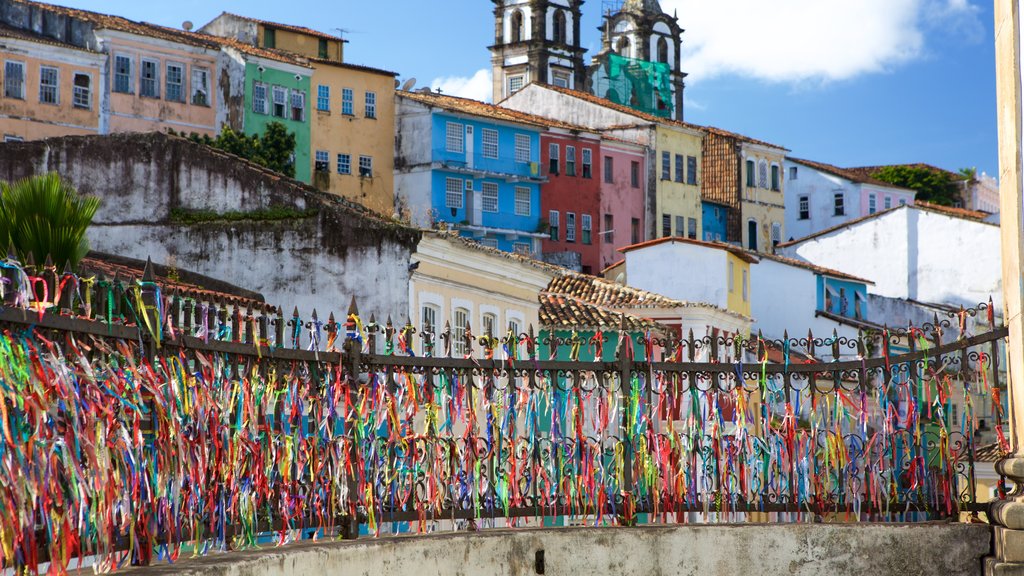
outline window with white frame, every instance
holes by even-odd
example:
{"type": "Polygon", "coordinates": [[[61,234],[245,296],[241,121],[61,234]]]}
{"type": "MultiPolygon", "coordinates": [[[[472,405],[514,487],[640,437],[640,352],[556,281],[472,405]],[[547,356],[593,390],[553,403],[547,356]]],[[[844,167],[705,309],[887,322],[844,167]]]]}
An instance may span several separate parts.
{"type": "Polygon", "coordinates": [[[445,204],[446,208],[454,208],[459,209],[463,208],[463,192],[464,188],[462,179],[448,177],[450,178],[446,178],[446,187],[445,204]]]}
{"type": "Polygon", "coordinates": [[[844,193],[840,192],[834,193],[834,216],[841,216],[845,215],[844,193]]]}
{"type": "Polygon", "coordinates": [[[452,346],[453,355],[464,356],[469,352],[465,341],[466,337],[466,328],[469,321],[469,311],[462,307],[454,309],[451,328],[452,346]]]}
{"type": "Polygon", "coordinates": [[[809,196],[805,195],[799,196],[799,210],[798,219],[803,220],[809,219],[809,196]]]}
{"type": "Polygon", "coordinates": [[[592,216],[589,214],[581,214],[581,242],[585,245],[590,245],[592,242],[592,216]]]}
{"type": "Polygon", "coordinates": [[[498,131],[493,129],[485,129],[482,130],[482,153],[484,158],[497,159],[499,155],[498,131]]]}
{"type": "Polygon", "coordinates": [[[555,175],[559,174],[560,164],[560,146],[556,143],[549,143],[549,174],[553,174],[555,175]]]}
{"type": "Polygon", "coordinates": [[[191,77],[191,102],[193,105],[210,106],[209,89],[209,72],[207,68],[193,66],[191,77]]]}
{"type": "Polygon", "coordinates": [[[354,110],[354,91],[350,88],[342,88],[342,114],[350,116],[354,115],[353,108],[354,110]]]}
{"type": "Polygon", "coordinates": [[[884,208],[889,210],[892,206],[892,197],[887,195],[884,199],[884,208]]]}
{"type": "Polygon", "coordinates": [[[527,256],[531,256],[533,251],[531,242],[526,242],[518,241],[513,243],[513,252],[523,255],[527,256]]]}
{"type": "Polygon", "coordinates": [[[374,119],[377,117],[376,112],[376,107],[377,101],[375,92],[369,91],[365,93],[364,110],[364,114],[366,118],[374,119]]]}
{"type": "Polygon", "coordinates": [[[501,336],[495,332],[497,321],[497,316],[492,313],[484,313],[481,318],[481,334],[493,337],[501,336]]]}
{"type": "Polygon", "coordinates": [[[564,73],[554,72],[553,75],[553,85],[559,87],[565,88],[569,88],[570,75],[564,73]]]}
{"type": "Polygon", "coordinates": [[[73,80],[73,106],[76,108],[91,109],[91,75],[84,73],[75,73],[73,80]]]}
{"type": "Polygon", "coordinates": [[[515,205],[514,207],[515,215],[520,216],[530,216],[531,212],[531,199],[530,188],[517,186],[515,189],[515,205]]]}
{"type": "Polygon", "coordinates": [[[285,118],[286,116],[287,100],[287,89],[284,87],[275,85],[272,88],[273,103],[272,101],[272,115],[276,117],[285,118]]]}
{"type": "Polygon", "coordinates": [[[291,103],[290,118],[294,121],[301,122],[305,120],[305,92],[300,90],[291,90],[291,103]]]}
{"type": "Polygon", "coordinates": [[[329,169],[329,152],[324,150],[317,150],[315,153],[314,162],[315,160],[314,169],[319,172],[327,172],[329,169]]]}
{"type": "Polygon", "coordinates": [[[25,99],[25,94],[24,85],[25,81],[24,62],[6,61],[4,69],[4,95],[6,98],[25,99]]]}
{"type": "Polygon", "coordinates": [[[575,146],[566,146],[566,176],[576,176],[576,150],[575,146]]]}
{"type": "Polygon", "coordinates": [[[159,85],[159,62],[151,59],[142,59],[140,71],[140,97],[160,98],[159,85]]]}
{"type": "Polygon", "coordinates": [[[430,304],[422,305],[421,312],[421,321],[420,328],[421,332],[433,332],[436,334],[438,326],[437,325],[437,319],[439,315],[439,311],[438,307],[430,304]]]}
{"type": "Polygon", "coordinates": [[[268,110],[267,91],[267,85],[261,82],[254,82],[253,87],[253,112],[261,114],[267,114],[268,110]]]}
{"type": "Polygon", "coordinates": [[[359,158],[359,177],[373,177],[373,160],[371,156],[361,155],[359,158]]]}
{"type": "Polygon", "coordinates": [[[532,154],[530,138],[528,135],[522,134],[517,134],[515,137],[515,161],[521,163],[526,163],[530,162],[532,154]]]}
{"type": "Polygon", "coordinates": [[[766,160],[761,160],[758,166],[758,187],[766,190],[769,186],[768,181],[768,164],[766,160]]]}
{"type": "Polygon", "coordinates": [[[559,234],[560,216],[559,211],[551,210],[549,212],[548,226],[549,230],[549,237],[551,241],[559,241],[559,234]]]}
{"type": "Polygon", "coordinates": [[[317,110],[322,111],[329,112],[330,108],[330,86],[326,85],[318,85],[317,90],[317,110]]]}
{"type": "Polygon", "coordinates": [[[499,188],[496,182],[482,182],[481,203],[481,207],[482,211],[495,213],[498,212],[499,201],[498,194],[499,188]]]}
{"type": "Polygon", "coordinates": [[[774,163],[771,167],[771,190],[776,191],[781,191],[780,172],[780,167],[774,163]]]}
{"type": "Polygon", "coordinates": [[[874,214],[877,210],[877,203],[876,196],[874,193],[870,193],[868,199],[868,208],[869,214],[874,214]]]}
{"type": "Polygon", "coordinates": [[[793,166],[789,168],[789,179],[792,180],[796,180],[798,176],[798,167],[794,166],[793,166]]]}
{"type": "Polygon", "coordinates": [[[460,154],[465,152],[465,129],[464,124],[452,122],[446,122],[446,151],[460,154]]]}
{"type": "Polygon", "coordinates": [[[132,61],[131,57],[123,55],[115,55],[114,60],[114,72],[113,91],[121,93],[132,93],[132,61]]]}
{"type": "Polygon", "coordinates": [[[781,241],[782,234],[781,231],[781,223],[777,222],[772,222],[771,227],[771,237],[772,245],[774,246],[778,245],[781,241]]]}
{"type": "Polygon", "coordinates": [[[581,149],[582,163],[582,177],[588,179],[592,177],[592,150],[588,148],[581,149]]]}
{"type": "Polygon", "coordinates": [[[508,82],[508,95],[514,94],[522,89],[524,84],[524,76],[519,75],[509,77],[508,82]]]}
{"type": "Polygon", "coordinates": [[[347,175],[351,174],[351,158],[350,154],[337,154],[337,173],[343,175],[347,175]]]}
{"type": "Polygon", "coordinates": [[[39,99],[40,103],[57,105],[59,101],[58,95],[59,93],[59,73],[57,67],[41,66],[40,71],[39,99]]]}
{"type": "Polygon", "coordinates": [[[185,93],[184,86],[184,65],[179,63],[167,63],[165,75],[165,99],[172,102],[184,102],[185,93]]]}
{"type": "Polygon", "coordinates": [[[566,212],[566,232],[565,234],[566,242],[576,242],[576,214],[572,212],[566,212]]]}

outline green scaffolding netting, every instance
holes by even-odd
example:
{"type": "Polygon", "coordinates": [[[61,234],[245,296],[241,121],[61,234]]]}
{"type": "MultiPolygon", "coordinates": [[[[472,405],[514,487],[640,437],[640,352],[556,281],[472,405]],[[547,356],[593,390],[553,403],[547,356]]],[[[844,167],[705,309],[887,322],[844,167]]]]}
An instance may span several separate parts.
{"type": "Polygon", "coordinates": [[[673,111],[671,80],[671,69],[669,64],[628,58],[611,53],[595,81],[596,93],[609,100],[660,117],[672,117],[673,111]]]}

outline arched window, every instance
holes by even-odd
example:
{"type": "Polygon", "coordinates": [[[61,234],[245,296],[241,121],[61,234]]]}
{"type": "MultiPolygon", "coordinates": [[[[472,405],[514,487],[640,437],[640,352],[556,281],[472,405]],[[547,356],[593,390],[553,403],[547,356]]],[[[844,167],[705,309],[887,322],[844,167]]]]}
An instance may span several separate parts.
{"type": "Polygon", "coordinates": [[[629,38],[626,36],[621,36],[617,42],[616,51],[619,55],[627,58],[631,57],[630,50],[631,47],[629,38]]]}
{"type": "Polygon", "coordinates": [[[523,40],[524,32],[524,20],[522,12],[519,10],[515,10],[511,16],[511,42],[519,42],[523,40]]]}
{"type": "Polygon", "coordinates": [[[567,43],[567,23],[565,14],[563,10],[556,10],[553,19],[553,41],[556,43],[567,43]]]}
{"type": "Polygon", "coordinates": [[[465,339],[466,329],[469,322],[469,310],[460,307],[455,309],[453,315],[451,328],[452,350],[454,356],[465,356],[468,352],[468,348],[465,339]]]}
{"type": "Polygon", "coordinates": [[[658,56],[658,62],[665,63],[669,63],[669,57],[668,42],[664,37],[660,37],[658,41],[658,46],[657,50],[658,56]]]}

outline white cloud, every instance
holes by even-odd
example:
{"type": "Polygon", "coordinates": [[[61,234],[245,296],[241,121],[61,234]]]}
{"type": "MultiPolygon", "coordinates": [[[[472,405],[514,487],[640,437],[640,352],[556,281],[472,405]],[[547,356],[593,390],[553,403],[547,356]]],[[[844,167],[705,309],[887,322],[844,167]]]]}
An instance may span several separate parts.
{"type": "Polygon", "coordinates": [[[472,77],[461,77],[455,76],[436,78],[431,82],[430,87],[435,90],[440,87],[441,93],[490,102],[493,90],[491,68],[478,70],[472,77]]]}
{"type": "Polygon", "coordinates": [[[827,81],[848,79],[861,74],[885,71],[926,54],[925,39],[929,32],[961,28],[968,41],[980,25],[976,7],[968,0],[787,0],[780,2],[757,0],[710,1],[705,0],[661,0],[667,13],[677,10],[684,33],[684,69],[695,82],[718,75],[733,74],[773,82],[827,81]]]}

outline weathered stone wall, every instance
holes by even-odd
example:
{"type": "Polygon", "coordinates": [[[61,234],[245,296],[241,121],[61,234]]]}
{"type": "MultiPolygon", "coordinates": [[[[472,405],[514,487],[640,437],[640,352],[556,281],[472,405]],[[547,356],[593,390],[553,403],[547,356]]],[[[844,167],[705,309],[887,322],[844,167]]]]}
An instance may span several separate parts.
{"type": "Polygon", "coordinates": [[[748,524],[711,526],[670,526],[627,528],[567,528],[414,536],[336,543],[301,543],[289,547],[223,555],[132,571],[148,575],[166,574],[219,576],[283,576],[313,574],[343,574],[351,576],[437,576],[482,575],[492,576],[567,575],[659,575],[720,576],[776,574],[795,576],[873,576],[980,575],[982,558],[990,550],[990,526],[974,524],[885,525],[881,524],[803,525],[748,524]],[[539,554],[543,554],[543,573],[538,565],[539,554]]]}
{"type": "Polygon", "coordinates": [[[102,201],[88,235],[92,249],[142,259],[148,257],[262,293],[269,303],[284,307],[287,315],[297,305],[305,317],[315,308],[325,316],[329,309],[343,314],[352,295],[357,297],[362,315],[403,315],[408,308],[409,259],[420,233],[352,204],[237,158],[178,137],[153,133],[59,138],[33,142],[0,144],[0,180],[12,181],[33,174],[56,170],[83,193],[97,195],[102,201]],[[173,210],[211,210],[217,214],[289,208],[297,216],[271,221],[203,221],[190,223],[171,216],[173,210]]]}

